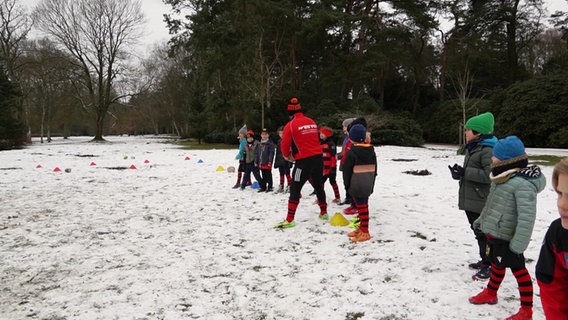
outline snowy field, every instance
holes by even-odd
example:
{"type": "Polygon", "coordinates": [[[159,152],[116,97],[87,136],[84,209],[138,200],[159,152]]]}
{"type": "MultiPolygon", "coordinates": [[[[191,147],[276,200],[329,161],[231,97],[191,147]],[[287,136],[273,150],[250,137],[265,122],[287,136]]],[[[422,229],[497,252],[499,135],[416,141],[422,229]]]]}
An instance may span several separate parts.
{"type": "MultiPolygon", "coordinates": [[[[294,229],[274,230],[273,225],[286,217],[287,195],[232,189],[237,175],[225,169],[238,164],[234,159],[237,150],[183,151],[164,137],[109,137],[107,143],[89,143],[89,137],[78,137],[41,144],[37,142],[24,150],[0,151],[0,319],[390,319],[502,319],[518,311],[519,303],[515,280],[509,270],[501,287],[498,305],[471,305],[467,299],[481,290],[487,283],[472,281],[468,263],[476,261],[477,248],[464,213],[457,208],[457,182],[452,180],[447,165],[464,162],[453,146],[428,145],[424,148],[377,147],[379,170],[375,191],[370,200],[370,225],[371,241],[355,244],[346,237],[349,227],[336,227],[319,220],[311,186],[305,185],[294,229]],[[425,169],[433,174],[425,176],[410,175],[403,172],[425,169]]],[[[557,217],[556,196],[549,184],[552,167],[542,167],[548,185],[538,198],[538,216],[531,243],[525,254],[532,279],[540,245],[549,223],[557,217]]],[[[568,150],[527,149],[529,154],[568,155],[568,150]]],[[[544,319],[535,280],[535,319],[544,319]]],[[[345,207],[330,203],[330,217],[345,207]]],[[[332,188],[326,184],[327,196],[331,200],[332,188]]],[[[273,170],[274,180],[278,183],[278,172],[273,170]]]]}

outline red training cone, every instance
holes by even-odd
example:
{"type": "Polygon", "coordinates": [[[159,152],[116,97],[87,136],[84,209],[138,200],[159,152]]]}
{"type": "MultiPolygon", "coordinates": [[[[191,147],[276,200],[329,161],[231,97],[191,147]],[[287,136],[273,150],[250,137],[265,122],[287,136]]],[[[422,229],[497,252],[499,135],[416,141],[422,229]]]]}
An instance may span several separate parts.
{"type": "Polygon", "coordinates": [[[41,164],[39,164],[35,167],[38,168],[42,168],[41,164]]]}
{"type": "Polygon", "coordinates": [[[52,171],[55,172],[61,172],[61,169],[58,167],[57,167],[52,171]]]}
{"type": "Polygon", "coordinates": [[[190,160],[190,158],[191,157],[187,156],[186,155],[185,160],[190,160]]]}
{"type": "Polygon", "coordinates": [[[133,169],[137,169],[135,165],[133,164],[128,168],[133,169]]]}
{"type": "Polygon", "coordinates": [[[145,163],[149,163],[149,160],[146,159],[144,162],[145,163]]]}
{"type": "Polygon", "coordinates": [[[91,162],[90,165],[91,166],[96,166],[96,163],[95,162],[91,162]]]}

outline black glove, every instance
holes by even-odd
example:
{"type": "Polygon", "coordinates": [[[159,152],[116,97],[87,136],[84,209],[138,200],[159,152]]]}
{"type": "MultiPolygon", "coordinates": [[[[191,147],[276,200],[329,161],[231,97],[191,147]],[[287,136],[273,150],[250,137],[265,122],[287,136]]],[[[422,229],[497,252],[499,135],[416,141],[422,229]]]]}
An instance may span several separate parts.
{"type": "Polygon", "coordinates": [[[451,173],[453,179],[458,180],[459,180],[463,177],[465,170],[465,169],[457,164],[452,165],[454,166],[448,166],[449,169],[451,173]]]}

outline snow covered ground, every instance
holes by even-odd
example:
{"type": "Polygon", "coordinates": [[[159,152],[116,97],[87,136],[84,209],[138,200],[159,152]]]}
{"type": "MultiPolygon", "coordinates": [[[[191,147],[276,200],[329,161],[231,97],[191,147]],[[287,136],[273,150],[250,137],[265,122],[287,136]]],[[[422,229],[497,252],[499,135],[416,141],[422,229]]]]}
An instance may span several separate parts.
{"type": "MultiPolygon", "coordinates": [[[[509,271],[499,292],[499,304],[491,306],[471,305],[466,299],[485,287],[485,282],[473,282],[466,264],[476,261],[476,247],[464,213],[457,208],[457,182],[451,179],[447,165],[464,162],[452,146],[429,145],[424,148],[377,147],[379,171],[375,192],[370,199],[372,241],[354,244],[346,237],[349,227],[335,227],[318,219],[311,186],[305,186],[294,229],[274,230],[273,225],[286,217],[287,195],[232,189],[237,173],[228,173],[226,168],[237,165],[234,150],[193,151],[180,149],[165,137],[107,137],[108,143],[89,143],[89,137],[74,137],[41,144],[36,142],[26,149],[0,152],[0,319],[397,319],[500,319],[517,312],[519,305],[515,279],[509,271]],[[428,169],[432,175],[415,176],[403,172],[428,169]]],[[[557,218],[556,197],[549,183],[538,199],[538,215],[532,241],[525,254],[532,277],[540,246],[549,223],[557,218]]],[[[568,155],[566,150],[529,149],[528,153],[568,155]]],[[[544,319],[535,281],[535,319],[544,319]]],[[[330,217],[344,206],[329,204],[330,217]]],[[[544,173],[550,181],[552,167],[542,167],[544,173]]],[[[333,193],[328,183],[326,189],[329,199],[333,193]]],[[[274,178],[278,182],[278,172],[273,170],[274,178]]]]}

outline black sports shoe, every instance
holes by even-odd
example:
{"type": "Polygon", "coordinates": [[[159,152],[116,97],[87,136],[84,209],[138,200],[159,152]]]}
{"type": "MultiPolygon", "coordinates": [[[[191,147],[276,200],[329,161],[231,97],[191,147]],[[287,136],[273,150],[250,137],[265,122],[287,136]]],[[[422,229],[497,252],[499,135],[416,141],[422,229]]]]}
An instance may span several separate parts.
{"type": "Polygon", "coordinates": [[[345,198],[345,200],[344,201],[339,204],[341,205],[350,205],[352,202],[351,198],[345,198]]]}
{"type": "Polygon", "coordinates": [[[480,261],[473,263],[471,263],[467,266],[471,269],[479,270],[480,269],[485,265],[482,261],[481,259],[480,261]]]}
{"type": "Polygon", "coordinates": [[[489,266],[482,266],[484,267],[480,268],[478,272],[473,276],[474,280],[484,280],[489,279],[491,271],[491,267],[489,266]]]}

